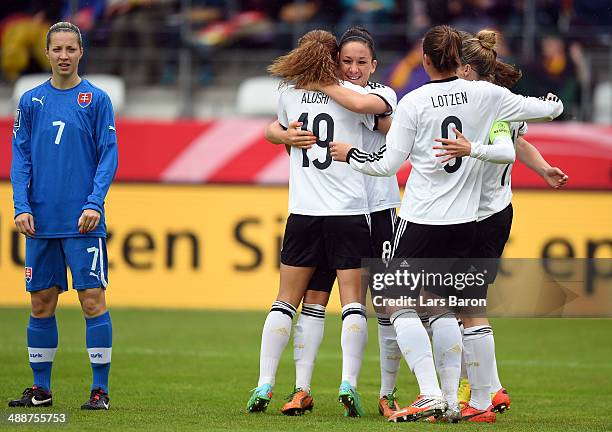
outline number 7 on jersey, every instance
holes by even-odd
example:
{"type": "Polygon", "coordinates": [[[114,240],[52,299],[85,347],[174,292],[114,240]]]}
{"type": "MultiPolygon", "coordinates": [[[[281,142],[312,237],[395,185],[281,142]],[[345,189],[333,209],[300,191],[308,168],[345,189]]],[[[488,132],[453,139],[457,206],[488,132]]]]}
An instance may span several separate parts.
{"type": "Polygon", "coordinates": [[[59,126],[55,140],[55,144],[58,145],[60,144],[61,139],[65,125],[65,122],[59,121],[60,120],[56,121],[53,121],[52,124],[54,126],[59,126]]]}

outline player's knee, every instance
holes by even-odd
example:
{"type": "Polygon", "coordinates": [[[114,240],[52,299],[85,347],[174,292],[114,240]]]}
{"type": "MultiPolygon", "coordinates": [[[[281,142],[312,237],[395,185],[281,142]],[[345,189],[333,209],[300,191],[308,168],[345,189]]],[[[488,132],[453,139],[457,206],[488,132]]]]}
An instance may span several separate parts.
{"type": "Polygon", "coordinates": [[[395,320],[401,317],[403,318],[416,319],[420,322],[420,318],[415,309],[402,308],[392,307],[387,308],[387,313],[392,324],[393,324],[395,320]]]}
{"type": "Polygon", "coordinates": [[[81,300],[81,306],[85,316],[90,317],[96,316],[102,314],[104,311],[104,306],[100,302],[95,299],[91,298],[86,298],[88,299],[81,300]]]}
{"type": "Polygon", "coordinates": [[[480,316],[476,317],[472,316],[461,316],[461,319],[465,328],[468,328],[476,326],[480,326],[484,325],[486,326],[490,325],[488,320],[486,317],[480,316]]]}
{"type": "Polygon", "coordinates": [[[57,289],[53,288],[44,290],[31,293],[31,314],[36,318],[44,318],[52,316],[54,313],[57,302],[57,289]]]}
{"type": "Polygon", "coordinates": [[[317,304],[322,306],[326,306],[328,304],[330,293],[321,291],[307,290],[304,297],[304,303],[309,304],[317,304]]]}
{"type": "Polygon", "coordinates": [[[37,318],[41,318],[50,317],[53,313],[53,309],[50,304],[41,299],[34,299],[33,297],[31,304],[31,313],[33,317],[37,318]]]}
{"type": "Polygon", "coordinates": [[[83,312],[86,317],[94,317],[99,315],[105,312],[106,308],[104,299],[104,295],[96,291],[92,290],[86,290],[79,293],[79,298],[83,312]]]}
{"type": "Polygon", "coordinates": [[[430,326],[435,323],[437,323],[437,325],[441,325],[448,326],[457,324],[457,320],[455,314],[452,312],[444,312],[439,314],[431,315],[428,319],[428,323],[430,326]]]}

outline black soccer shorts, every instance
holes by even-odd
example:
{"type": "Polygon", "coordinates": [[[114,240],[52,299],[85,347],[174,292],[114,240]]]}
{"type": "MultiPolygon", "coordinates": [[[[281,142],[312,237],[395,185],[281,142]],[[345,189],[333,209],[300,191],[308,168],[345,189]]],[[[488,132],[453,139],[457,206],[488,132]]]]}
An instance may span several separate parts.
{"type": "Polygon", "coordinates": [[[478,269],[482,268],[487,270],[487,284],[491,284],[495,281],[499,268],[499,259],[502,255],[510,234],[513,217],[513,208],[511,203],[506,208],[483,220],[477,222],[476,229],[476,238],[469,256],[476,259],[477,264],[475,264],[478,269]]]}
{"type": "MultiPolygon", "coordinates": [[[[413,223],[398,217],[392,252],[392,256],[395,264],[404,259],[409,261],[413,258],[419,259],[424,258],[433,260],[427,263],[417,265],[417,267],[443,274],[450,273],[466,273],[469,266],[466,259],[472,249],[476,231],[476,221],[449,225],[429,225],[413,223]]],[[[446,297],[457,294],[454,286],[426,286],[425,290],[442,297],[446,297]]]]}
{"type": "Polygon", "coordinates": [[[311,216],[295,214],[291,214],[287,221],[281,254],[281,262],[286,265],[301,267],[326,267],[331,270],[344,269],[354,269],[362,267],[362,258],[372,256],[372,250],[369,226],[365,215],[329,216],[311,216]]]}
{"type": "MultiPolygon", "coordinates": [[[[391,244],[393,240],[394,230],[397,216],[396,215],[396,208],[392,208],[370,213],[370,229],[373,254],[372,258],[381,258],[384,253],[390,254],[391,244]]],[[[336,276],[336,271],[326,266],[318,266],[311,279],[308,286],[308,290],[319,291],[331,293],[336,276]]],[[[370,258],[369,256],[362,258],[370,258]]]]}

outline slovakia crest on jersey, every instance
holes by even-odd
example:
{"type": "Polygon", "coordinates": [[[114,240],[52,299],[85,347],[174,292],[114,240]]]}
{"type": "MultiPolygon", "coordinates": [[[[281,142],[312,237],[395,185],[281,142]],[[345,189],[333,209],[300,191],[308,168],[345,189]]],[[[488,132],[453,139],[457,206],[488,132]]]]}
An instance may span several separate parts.
{"type": "Polygon", "coordinates": [[[80,92],[78,95],[78,104],[81,108],[85,108],[91,103],[92,99],[92,92],[80,92]]]}
{"type": "Polygon", "coordinates": [[[27,283],[31,282],[32,278],[32,267],[25,267],[25,279],[26,283],[27,283]]]}

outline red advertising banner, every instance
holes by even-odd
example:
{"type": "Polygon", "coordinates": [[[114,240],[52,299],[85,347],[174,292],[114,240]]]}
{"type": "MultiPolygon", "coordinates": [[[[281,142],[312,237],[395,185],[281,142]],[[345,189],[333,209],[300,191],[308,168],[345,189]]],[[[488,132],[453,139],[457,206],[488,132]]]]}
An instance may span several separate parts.
{"type": "MultiPolygon", "coordinates": [[[[128,181],[186,183],[287,184],[289,174],[288,158],[283,146],[272,145],[264,139],[263,134],[270,119],[231,118],[208,121],[159,121],[118,119],[117,132],[119,138],[120,158],[117,181],[128,181]]],[[[530,124],[528,134],[524,137],[538,148],[551,165],[559,167],[569,175],[568,189],[589,189],[612,190],[612,127],[581,123],[564,123],[554,122],[546,124],[530,124]]],[[[0,119],[0,179],[8,179],[10,171],[12,118],[0,119]]],[[[516,162],[512,171],[512,183],[515,188],[547,188],[543,180],[520,162],[516,162]]],[[[408,162],[398,173],[398,181],[403,187],[411,167],[408,162]]]]}

